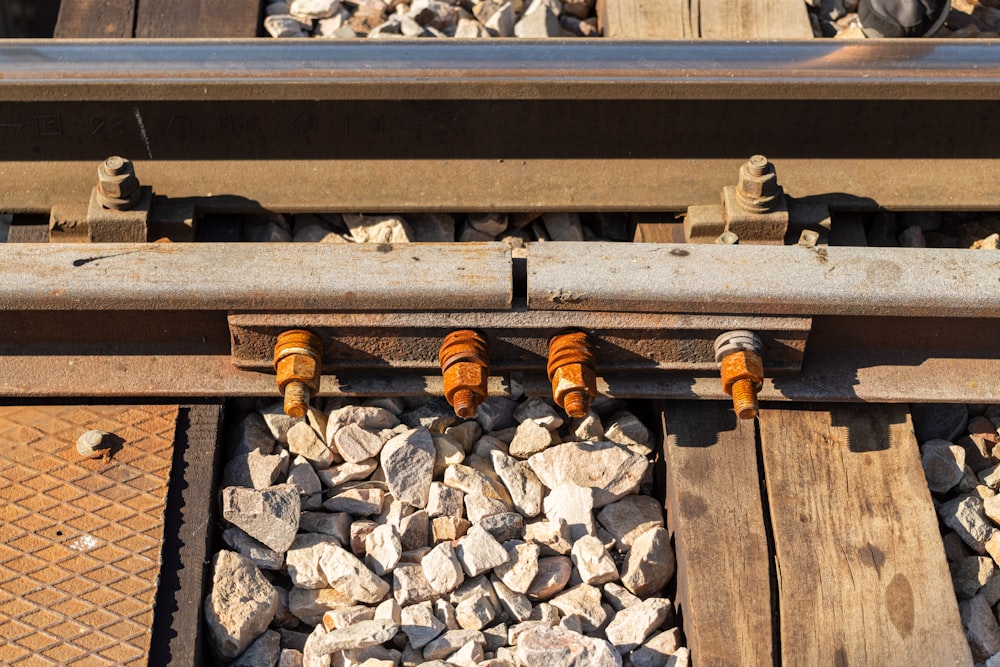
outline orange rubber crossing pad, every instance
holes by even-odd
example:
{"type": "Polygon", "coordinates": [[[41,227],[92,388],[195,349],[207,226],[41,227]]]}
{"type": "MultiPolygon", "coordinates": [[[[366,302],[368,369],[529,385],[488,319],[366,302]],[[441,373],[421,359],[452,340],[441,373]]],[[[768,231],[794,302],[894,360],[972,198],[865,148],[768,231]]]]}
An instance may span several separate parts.
{"type": "Polygon", "coordinates": [[[15,667],[41,666],[146,665],[148,660],[163,541],[165,501],[172,460],[178,405],[166,406],[34,406],[0,407],[0,664],[15,667]],[[109,459],[83,459],[76,451],[76,439],[90,429],[106,430],[124,441],[109,459]]]}

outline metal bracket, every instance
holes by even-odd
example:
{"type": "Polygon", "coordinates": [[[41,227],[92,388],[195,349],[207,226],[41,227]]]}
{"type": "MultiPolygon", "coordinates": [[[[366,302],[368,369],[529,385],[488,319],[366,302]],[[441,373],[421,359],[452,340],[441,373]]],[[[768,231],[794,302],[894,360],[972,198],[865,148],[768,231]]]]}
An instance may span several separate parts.
{"type": "Polygon", "coordinates": [[[77,206],[53,206],[50,213],[49,232],[49,242],[54,243],[143,243],[147,241],[148,230],[147,226],[153,199],[152,187],[142,185],[138,201],[133,208],[126,210],[117,210],[105,208],[99,201],[96,187],[91,190],[90,198],[86,211],[77,206]]]}

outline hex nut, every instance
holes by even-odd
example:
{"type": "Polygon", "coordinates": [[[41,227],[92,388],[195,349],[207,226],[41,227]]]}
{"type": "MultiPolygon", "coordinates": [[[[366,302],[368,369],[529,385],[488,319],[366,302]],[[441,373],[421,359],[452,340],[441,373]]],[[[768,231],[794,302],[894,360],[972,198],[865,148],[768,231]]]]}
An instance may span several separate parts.
{"type": "Polygon", "coordinates": [[[290,382],[295,381],[305,384],[314,392],[318,392],[321,367],[319,361],[311,356],[304,354],[290,354],[278,360],[276,365],[277,383],[280,390],[284,391],[285,386],[290,382]]]}
{"type": "Polygon", "coordinates": [[[751,380],[759,391],[764,379],[761,356],[751,351],[739,351],[726,355],[721,362],[721,371],[722,383],[724,390],[727,394],[732,395],[732,387],[738,380],[751,380]]]}

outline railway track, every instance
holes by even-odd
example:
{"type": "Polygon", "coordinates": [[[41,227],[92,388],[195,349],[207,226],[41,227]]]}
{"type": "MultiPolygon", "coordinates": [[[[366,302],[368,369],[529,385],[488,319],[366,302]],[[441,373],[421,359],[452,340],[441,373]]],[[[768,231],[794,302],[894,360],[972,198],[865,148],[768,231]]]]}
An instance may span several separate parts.
{"type": "MultiPolygon", "coordinates": [[[[496,441],[470,440],[461,455],[494,475],[495,452],[527,446],[518,423],[559,419],[558,435],[532,455],[582,439],[553,391],[553,337],[568,331],[585,332],[594,355],[574,391],[601,395],[594,418],[610,434],[626,412],[649,432],[649,442],[608,435],[615,451],[638,447],[652,475],[629,489],[656,497],[673,543],[650,550],[650,561],[676,553],[676,577],[643,597],[667,597],[693,664],[983,664],[992,652],[989,599],[997,531],[983,513],[995,494],[987,408],[931,408],[930,404],[999,404],[996,288],[1000,263],[988,249],[873,247],[888,215],[926,226],[929,238],[955,237],[968,220],[985,229],[996,206],[998,62],[993,44],[949,40],[857,43],[268,43],[205,41],[26,41],[0,44],[0,211],[12,215],[8,243],[0,244],[0,396],[5,545],[0,659],[16,664],[207,663],[222,644],[213,620],[223,525],[240,525],[224,472],[248,455],[251,425],[267,423],[260,454],[296,468],[299,504],[401,489],[384,448],[414,447],[405,427],[378,445],[379,472],[306,492],[302,484],[337,475],[326,465],[294,458],[303,454],[273,401],[280,400],[274,347],[287,331],[306,330],[319,338],[294,380],[318,394],[309,423],[326,448],[339,430],[319,424],[341,410],[386,409],[400,423],[434,433],[431,451],[476,428],[496,441]],[[489,372],[467,384],[481,399],[544,397],[551,403],[538,415],[459,422],[439,397],[453,394],[441,345],[455,331],[479,331],[490,345],[481,363],[489,372]],[[352,243],[231,243],[293,220],[326,214],[324,232],[352,243]],[[758,356],[742,380],[753,383],[749,419],[736,419],[719,363],[733,352],[758,356]],[[474,228],[467,214],[506,213],[507,228],[476,244],[453,243],[474,228]],[[409,241],[430,239],[432,218],[451,215],[451,231],[422,243],[366,242],[379,219],[409,241]],[[107,457],[79,460],[74,444],[81,431],[116,434],[107,457]],[[858,120],[836,145],[816,145],[814,127],[850,114],[858,120]],[[559,242],[557,214],[579,214],[570,226],[586,243],[559,242]],[[115,606],[101,624],[87,616],[93,607],[115,606]],[[87,577],[60,573],[87,559],[87,577]],[[951,528],[942,544],[936,513],[951,528]],[[115,211],[100,203],[137,198],[115,211]]],[[[288,621],[279,644],[291,650],[317,625],[316,606],[288,621]]],[[[367,656],[416,663],[413,633],[367,656]]],[[[280,565],[269,576],[290,595],[315,590],[280,565]]],[[[467,649],[467,660],[505,659],[486,636],[467,649]]],[[[376,547],[339,540],[372,568],[386,567],[376,547]]],[[[372,513],[380,523],[398,526],[420,502],[372,513]]],[[[474,631],[519,619],[510,602],[474,631]]],[[[326,511],[369,521],[334,501],[326,511]]],[[[362,613],[332,631],[377,621],[362,613]]],[[[597,538],[613,531],[595,509],[597,538]]],[[[612,539],[609,553],[626,560],[628,551],[612,539]]],[[[460,607],[476,591],[450,592],[460,607]]],[[[471,582],[483,571],[461,562],[471,582]]]]}

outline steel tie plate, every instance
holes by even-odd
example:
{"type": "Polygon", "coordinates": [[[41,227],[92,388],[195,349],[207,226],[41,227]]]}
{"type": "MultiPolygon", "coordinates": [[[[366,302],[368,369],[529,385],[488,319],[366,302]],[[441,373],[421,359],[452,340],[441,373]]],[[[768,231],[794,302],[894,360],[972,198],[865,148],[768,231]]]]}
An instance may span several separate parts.
{"type": "Polygon", "coordinates": [[[164,513],[173,453],[178,406],[0,406],[0,664],[14,666],[41,665],[146,665],[150,648],[164,533],[164,513]],[[91,428],[114,433],[123,441],[109,459],[85,459],[76,452],[76,438],[91,428]]]}

